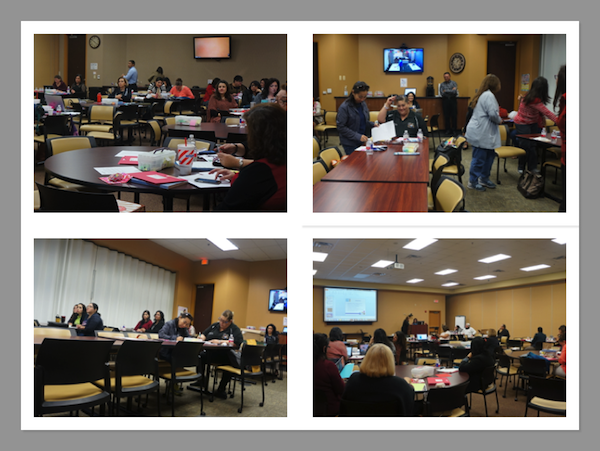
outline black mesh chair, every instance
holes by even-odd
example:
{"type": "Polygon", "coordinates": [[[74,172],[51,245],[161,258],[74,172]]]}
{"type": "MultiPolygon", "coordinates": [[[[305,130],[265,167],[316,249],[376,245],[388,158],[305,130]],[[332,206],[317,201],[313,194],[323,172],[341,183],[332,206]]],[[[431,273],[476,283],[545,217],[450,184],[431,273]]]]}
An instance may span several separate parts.
{"type": "MultiPolygon", "coordinates": [[[[520,364],[519,369],[519,382],[528,384],[530,376],[546,377],[547,371],[548,361],[544,359],[531,358],[524,356],[520,356],[519,360],[520,364]]],[[[517,385],[517,390],[515,396],[515,402],[518,398],[519,385],[517,385]]]]}
{"type": "Polygon", "coordinates": [[[469,405],[467,401],[466,391],[469,384],[469,380],[456,386],[446,388],[432,389],[427,393],[424,404],[424,408],[425,416],[434,417],[460,417],[469,416],[469,405]]]}
{"type": "Polygon", "coordinates": [[[36,182],[40,198],[40,207],[39,212],[119,212],[119,207],[116,199],[113,194],[95,193],[91,193],[75,191],[70,191],[47,186],[36,182]]]}
{"type": "Polygon", "coordinates": [[[472,394],[481,394],[484,398],[484,403],[485,407],[486,417],[488,416],[486,396],[494,392],[496,396],[497,406],[496,413],[499,413],[499,404],[497,392],[497,388],[495,382],[495,365],[485,368],[480,377],[480,389],[470,394],[472,400],[472,394]]]}
{"type": "Polygon", "coordinates": [[[110,394],[109,355],[113,344],[112,340],[92,341],[85,341],[49,338],[45,338],[40,347],[36,358],[34,370],[34,416],[41,416],[46,414],[75,411],[101,405],[101,416],[104,412],[104,405],[109,403],[109,411],[112,415],[112,409],[110,405],[110,394]],[[98,387],[92,383],[100,379],[104,380],[104,389],[98,387]]]}
{"type": "Polygon", "coordinates": [[[340,405],[340,417],[385,417],[404,416],[404,406],[399,402],[395,400],[382,402],[365,402],[353,401],[342,399],[340,405]]]}

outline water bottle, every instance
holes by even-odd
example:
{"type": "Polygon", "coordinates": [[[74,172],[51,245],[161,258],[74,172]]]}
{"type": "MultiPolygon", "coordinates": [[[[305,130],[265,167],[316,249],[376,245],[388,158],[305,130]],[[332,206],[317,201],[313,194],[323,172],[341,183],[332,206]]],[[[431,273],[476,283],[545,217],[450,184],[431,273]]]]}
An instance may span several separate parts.
{"type": "Polygon", "coordinates": [[[373,148],[372,139],[370,138],[368,138],[366,145],[366,154],[369,155],[373,155],[373,148]]]}
{"type": "Polygon", "coordinates": [[[243,116],[240,116],[240,121],[239,126],[243,128],[246,125],[243,116]]]}
{"type": "Polygon", "coordinates": [[[409,137],[409,133],[408,130],[405,130],[403,136],[403,140],[406,142],[408,142],[409,137]]]}
{"type": "Polygon", "coordinates": [[[195,138],[193,134],[190,134],[188,138],[188,146],[193,146],[195,150],[196,146],[196,143],[195,138]]]}
{"type": "Polygon", "coordinates": [[[422,129],[419,129],[417,135],[418,140],[419,142],[423,142],[423,134],[422,129]]]}
{"type": "Polygon", "coordinates": [[[97,99],[96,99],[98,103],[101,103],[102,99],[101,94],[99,91],[97,94],[97,99]]]}
{"type": "Polygon", "coordinates": [[[545,128],[546,127],[542,128],[541,132],[541,136],[542,138],[546,138],[547,133],[545,128]]]}
{"type": "Polygon", "coordinates": [[[234,342],[233,334],[230,334],[229,337],[228,341],[231,346],[232,344],[233,346],[234,342]]]}

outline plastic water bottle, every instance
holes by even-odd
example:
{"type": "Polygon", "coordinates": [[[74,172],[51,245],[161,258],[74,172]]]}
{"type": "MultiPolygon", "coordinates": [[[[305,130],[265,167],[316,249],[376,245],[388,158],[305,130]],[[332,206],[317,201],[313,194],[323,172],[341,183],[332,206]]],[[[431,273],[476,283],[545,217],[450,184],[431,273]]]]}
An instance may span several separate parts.
{"type": "Polygon", "coordinates": [[[545,128],[546,127],[542,128],[541,132],[541,136],[542,138],[546,138],[547,133],[545,128]]]}
{"type": "Polygon", "coordinates": [[[408,130],[405,130],[403,135],[403,139],[406,143],[409,139],[409,134],[408,130]]]}
{"type": "Polygon", "coordinates": [[[188,145],[193,147],[196,148],[196,143],[195,138],[193,134],[190,134],[188,138],[188,145]]]}
{"type": "Polygon", "coordinates": [[[373,155],[373,146],[372,139],[370,138],[368,138],[366,145],[366,154],[369,155],[373,155]]]}
{"type": "Polygon", "coordinates": [[[229,337],[228,341],[231,346],[232,344],[233,346],[234,342],[233,334],[230,334],[229,337]]]}
{"type": "Polygon", "coordinates": [[[423,134],[422,129],[419,129],[417,135],[418,140],[419,142],[423,142],[423,134]]]}

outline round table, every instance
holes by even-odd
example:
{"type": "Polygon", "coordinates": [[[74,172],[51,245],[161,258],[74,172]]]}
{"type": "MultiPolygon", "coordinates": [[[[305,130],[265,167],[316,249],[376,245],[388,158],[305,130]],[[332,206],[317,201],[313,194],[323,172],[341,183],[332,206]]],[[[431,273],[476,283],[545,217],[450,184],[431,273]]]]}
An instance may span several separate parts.
{"type": "MultiPolygon", "coordinates": [[[[469,380],[469,376],[467,373],[459,372],[458,371],[453,373],[436,373],[433,377],[444,377],[448,379],[451,384],[443,388],[449,388],[460,384],[465,382],[469,380]]],[[[398,365],[395,367],[396,375],[397,376],[402,378],[407,377],[412,378],[411,370],[416,367],[420,367],[423,365],[398,365]]],[[[428,387],[428,390],[436,389],[436,387],[428,387]]],[[[425,376],[425,382],[427,379],[425,376]]]]}
{"type": "MultiPolygon", "coordinates": [[[[101,174],[93,168],[100,167],[117,167],[121,157],[115,156],[122,151],[149,152],[154,150],[158,147],[150,146],[109,146],[75,150],[54,155],[45,161],[45,170],[52,176],[70,182],[87,186],[103,191],[113,192],[118,191],[157,194],[163,197],[164,211],[173,211],[173,198],[178,195],[187,195],[208,194],[228,189],[228,187],[221,187],[200,189],[190,184],[186,184],[169,190],[158,187],[144,186],[130,182],[125,184],[110,185],[100,180],[101,174]]],[[[176,167],[164,168],[161,172],[169,175],[178,176],[180,172],[176,167]]]]}

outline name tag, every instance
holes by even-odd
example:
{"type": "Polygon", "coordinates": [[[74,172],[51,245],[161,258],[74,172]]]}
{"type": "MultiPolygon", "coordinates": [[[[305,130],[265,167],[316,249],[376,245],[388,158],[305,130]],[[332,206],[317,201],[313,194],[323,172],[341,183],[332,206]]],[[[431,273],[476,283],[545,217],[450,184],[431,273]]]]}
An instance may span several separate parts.
{"type": "Polygon", "coordinates": [[[414,129],[415,127],[415,123],[411,122],[408,122],[407,127],[408,128],[414,129]]]}

